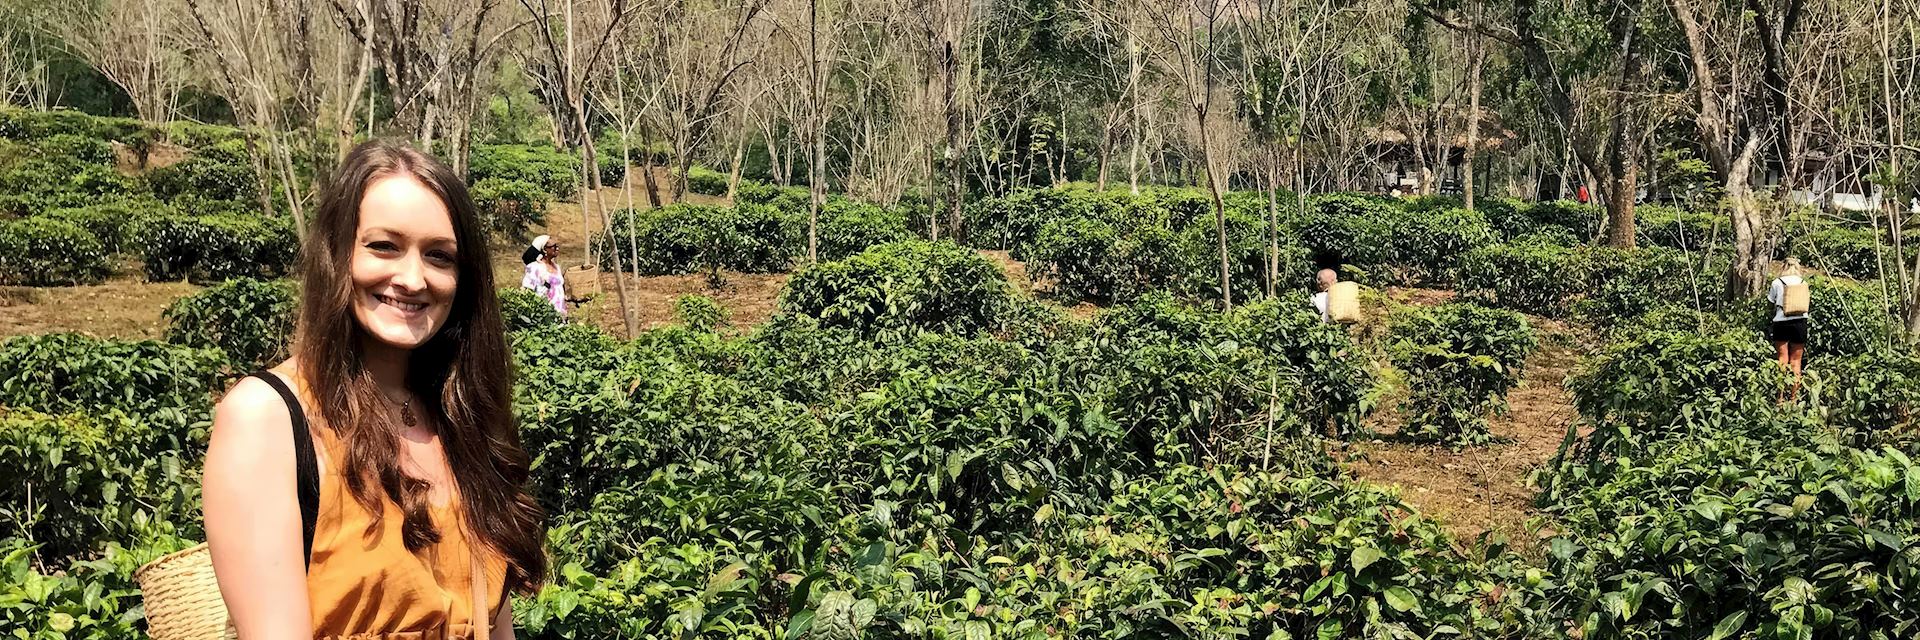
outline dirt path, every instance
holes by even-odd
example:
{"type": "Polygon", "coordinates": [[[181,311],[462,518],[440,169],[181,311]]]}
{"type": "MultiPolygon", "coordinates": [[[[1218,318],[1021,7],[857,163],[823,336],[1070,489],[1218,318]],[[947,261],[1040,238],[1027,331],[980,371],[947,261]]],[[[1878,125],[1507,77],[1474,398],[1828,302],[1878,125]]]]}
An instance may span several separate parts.
{"type": "Polygon", "coordinates": [[[136,276],[118,277],[98,285],[67,287],[0,287],[0,336],[70,332],[88,333],[94,336],[127,339],[157,339],[164,335],[165,324],[161,313],[174,299],[198,291],[200,287],[182,282],[149,283],[136,276]]]}
{"type": "Polygon", "coordinates": [[[1490,429],[1500,441],[1492,445],[1454,452],[1443,446],[1389,441],[1403,418],[1389,407],[1374,427],[1384,438],[1353,443],[1342,456],[1353,475],[1378,484],[1398,486],[1408,503],[1446,522],[1459,535],[1467,539],[1489,530],[1499,531],[1519,546],[1529,545],[1535,536],[1527,528],[1528,521],[1539,514],[1531,505],[1537,490],[1529,481],[1533,471],[1550,461],[1577,415],[1564,383],[1578,360],[1579,348],[1572,338],[1572,330],[1560,323],[1530,317],[1541,337],[1541,346],[1529,360],[1520,385],[1508,393],[1509,413],[1491,419],[1490,429]]]}

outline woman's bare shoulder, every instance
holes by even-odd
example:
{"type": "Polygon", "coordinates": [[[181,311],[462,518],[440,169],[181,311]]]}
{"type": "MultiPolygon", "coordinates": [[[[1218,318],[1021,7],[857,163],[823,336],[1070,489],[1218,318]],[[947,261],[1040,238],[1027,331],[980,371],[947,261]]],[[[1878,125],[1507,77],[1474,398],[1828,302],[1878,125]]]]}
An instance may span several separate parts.
{"type": "MultiPolygon", "coordinates": [[[[214,438],[252,441],[256,438],[289,438],[292,416],[286,402],[272,385],[256,377],[249,376],[236,383],[215,406],[213,417],[214,438]]],[[[297,367],[291,359],[268,370],[270,375],[278,375],[282,381],[297,389],[297,367]]]]}

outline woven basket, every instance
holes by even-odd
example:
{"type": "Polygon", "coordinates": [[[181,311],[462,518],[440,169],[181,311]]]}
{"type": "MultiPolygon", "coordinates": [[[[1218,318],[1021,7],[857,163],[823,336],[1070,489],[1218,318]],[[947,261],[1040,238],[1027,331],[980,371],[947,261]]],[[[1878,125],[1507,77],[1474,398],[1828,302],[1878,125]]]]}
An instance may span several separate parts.
{"type": "Polygon", "coordinates": [[[237,637],[217,584],[208,546],[202,543],[187,549],[161,557],[145,565],[135,572],[134,577],[141,589],[149,636],[154,640],[210,640],[233,639],[237,637]]]}

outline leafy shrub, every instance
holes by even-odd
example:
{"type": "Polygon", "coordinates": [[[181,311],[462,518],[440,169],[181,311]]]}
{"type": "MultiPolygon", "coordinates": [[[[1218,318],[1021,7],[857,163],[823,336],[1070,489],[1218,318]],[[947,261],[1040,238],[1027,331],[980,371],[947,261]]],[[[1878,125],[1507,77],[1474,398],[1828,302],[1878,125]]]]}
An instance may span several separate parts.
{"type": "Polygon", "coordinates": [[[1477,634],[1523,633],[1528,589],[1511,568],[1514,560],[1495,547],[1476,557],[1451,549],[1437,526],[1422,520],[1397,528],[1406,507],[1383,492],[1316,478],[1174,464],[1159,474],[1127,483],[1101,512],[1050,517],[1034,543],[982,540],[971,549],[925,544],[848,543],[848,559],[816,584],[788,626],[818,637],[919,636],[944,637],[1111,636],[1118,637],[1210,637],[1213,633],[1252,637],[1390,637],[1396,630],[1417,636],[1444,627],[1477,634]],[[1176,606],[1165,606],[1175,593],[1193,594],[1176,606]]]}
{"type": "Polygon", "coordinates": [[[1663,247],[1646,247],[1631,249],[1588,248],[1588,294],[1574,307],[1583,318],[1599,327],[1610,327],[1662,306],[1677,304],[1698,307],[1714,303],[1723,284],[1722,273],[1718,267],[1701,265],[1697,255],[1663,247]]]}
{"type": "Polygon", "coordinates": [[[1863,279],[1879,278],[1883,272],[1882,265],[1887,265],[1886,272],[1892,272],[1894,260],[1911,262],[1911,247],[1907,257],[1896,255],[1891,244],[1880,240],[1873,227],[1854,227],[1820,223],[1812,232],[1789,241],[1785,248],[1789,255],[1798,256],[1808,264],[1833,274],[1863,279]]]}
{"type": "Polygon", "coordinates": [[[172,411],[182,421],[186,415],[202,415],[211,408],[211,395],[221,378],[226,355],[214,350],[177,346],[154,341],[126,342],[93,338],[76,334],[49,334],[33,336],[15,336],[0,343],[0,406],[59,414],[120,409],[130,415],[152,418],[158,413],[172,411]]]}
{"type": "Polygon", "coordinates": [[[61,136],[105,140],[129,140],[148,128],[150,124],[131,118],[97,117],[78,111],[63,109],[48,111],[25,110],[9,107],[0,107],[0,138],[19,140],[39,140],[61,136]]]}
{"type": "Polygon", "coordinates": [[[167,342],[189,347],[219,349],[236,368],[253,369],[268,367],[287,358],[294,328],[298,292],[291,281],[263,281],[241,278],[227,281],[194,294],[177,299],[162,313],[167,322],[165,338],[167,342]]]}
{"type": "Polygon", "coordinates": [[[1687,251],[1704,251],[1712,244],[1730,246],[1730,231],[1724,228],[1722,216],[1706,213],[1696,213],[1676,208],[1650,204],[1635,206],[1636,241],[1641,245],[1663,247],[1687,251]]]}
{"type": "Polygon", "coordinates": [[[689,169],[686,181],[690,192],[703,195],[716,196],[723,196],[727,194],[730,175],[699,166],[694,166],[689,169]]]}
{"type": "Polygon", "coordinates": [[[475,185],[492,179],[532,184],[559,200],[570,200],[577,196],[581,177],[581,163],[578,156],[544,145],[474,145],[469,157],[468,180],[475,185]]]}
{"type": "MultiPolygon", "coordinates": [[[[183,197],[192,196],[208,200],[244,203],[250,206],[257,200],[259,193],[258,178],[241,141],[234,141],[198,149],[184,161],[148,172],[147,177],[154,195],[165,201],[178,204],[183,197]]],[[[183,207],[186,211],[200,212],[183,207]]]]}
{"type": "Polygon", "coordinates": [[[56,158],[94,165],[112,165],[114,161],[114,154],[112,146],[109,142],[97,138],[68,134],[57,134],[40,141],[36,146],[41,153],[56,158]]]}
{"type": "Polygon", "coordinates": [[[550,301],[534,291],[518,287],[500,289],[498,295],[507,330],[511,332],[525,331],[562,324],[563,319],[550,301]]]}
{"type": "Polygon", "coordinates": [[[599,181],[602,187],[622,187],[625,183],[629,167],[617,148],[609,148],[601,147],[596,158],[596,165],[599,181]]]}
{"type": "Polygon", "coordinates": [[[729,310],[710,297],[698,295],[681,295],[674,300],[674,315],[681,323],[696,331],[711,332],[720,327],[725,325],[730,315],[729,310]]]}
{"type": "Polygon", "coordinates": [[[637,266],[623,261],[622,266],[646,275],[684,274],[702,270],[715,275],[721,268],[745,272],[770,272],[784,270],[804,249],[804,218],[792,216],[768,206],[747,204],[733,207],[682,204],[644,211],[623,210],[615,214],[611,242],[605,234],[594,234],[594,247],[605,269],[613,269],[611,251],[620,251],[623,258],[629,255],[629,242],[637,249],[637,266]]]}
{"type": "Polygon", "coordinates": [[[1391,222],[1402,214],[1392,202],[1374,197],[1350,194],[1331,194],[1312,198],[1310,207],[1295,223],[1295,230],[1303,243],[1321,263],[1352,264],[1367,268],[1388,263],[1393,245],[1391,222]]]}
{"type": "Polygon", "coordinates": [[[0,539],[0,603],[0,627],[15,631],[14,636],[34,640],[60,640],[66,638],[86,638],[100,640],[137,640],[148,636],[141,628],[140,593],[132,575],[143,564],[188,545],[175,537],[129,550],[110,543],[101,558],[75,562],[44,574],[35,565],[33,547],[23,538],[0,539]]]}
{"type": "Polygon", "coordinates": [[[145,189],[141,179],[122,175],[109,166],[83,163],[63,158],[34,156],[0,171],[0,212],[21,216],[35,215],[59,208],[88,206],[106,200],[126,199],[141,193],[145,189]]]}
{"type": "Polygon", "coordinates": [[[858,253],[872,246],[913,238],[914,234],[909,228],[904,211],[841,198],[829,198],[819,220],[819,256],[821,260],[838,260],[858,253]]]}
{"type": "Polygon", "coordinates": [[[1527,202],[1511,198],[1490,198],[1480,197],[1476,199],[1475,208],[1487,221],[1493,230],[1509,241],[1522,236],[1543,232],[1526,214],[1527,202]]]}
{"type": "Polygon", "coordinates": [[[49,218],[29,218],[0,224],[0,282],[38,286],[92,284],[102,281],[111,272],[108,254],[101,242],[91,233],[77,225],[49,218]]]}
{"type": "Polygon", "coordinates": [[[1373,378],[1365,356],[1342,327],[1322,322],[1305,296],[1285,296],[1238,306],[1231,315],[1236,342],[1264,351],[1295,372],[1289,375],[1296,388],[1290,407],[1309,425],[1316,426],[1333,422],[1339,432],[1352,432],[1371,408],[1365,396],[1373,378]]]}
{"type": "Polygon", "coordinates": [[[497,236],[518,242],[526,240],[529,227],[546,224],[550,195],[534,183],[498,178],[490,178],[474,183],[471,191],[476,207],[488,228],[497,236]]]}
{"type": "Polygon", "coordinates": [[[1573,298],[1586,288],[1590,261],[1583,251],[1549,243],[1537,238],[1529,238],[1505,244],[1492,245],[1473,250],[1462,257],[1455,277],[1461,296],[1498,307],[1551,317],[1562,317],[1570,311],[1573,298]]]}
{"type": "Polygon", "coordinates": [[[168,211],[166,206],[154,201],[138,200],[120,200],[81,207],[54,209],[41,214],[42,217],[63,221],[79,226],[95,236],[109,255],[116,255],[137,249],[138,230],[141,223],[151,217],[164,214],[168,211]]]}
{"type": "Polygon", "coordinates": [[[1578,535],[1552,541],[1548,564],[1552,574],[1566,576],[1569,616],[1585,637],[1896,637],[1920,624],[1901,595],[1915,580],[1908,551],[1920,534],[1914,525],[1920,503],[1909,479],[1920,475],[1907,455],[1891,448],[1880,452],[1788,446],[1745,437],[1674,442],[1647,461],[1620,470],[1564,515],[1578,535]]]}
{"type": "Polygon", "coordinates": [[[0,485],[0,527],[40,544],[35,553],[47,561],[85,557],[107,541],[131,541],[136,533],[156,523],[177,522],[184,525],[196,520],[198,480],[183,473],[184,463],[198,458],[196,451],[202,444],[131,419],[120,413],[54,416],[23,409],[0,409],[0,462],[9,472],[9,482],[0,485]]]}
{"type": "Polygon", "coordinates": [[[970,242],[982,248],[1011,250],[1016,258],[1024,259],[1029,245],[1044,226],[1054,219],[1092,216],[1096,210],[1094,200],[1088,192],[1074,190],[1022,189],[1003,197],[978,200],[968,205],[963,214],[970,242]]]}
{"type": "Polygon", "coordinates": [[[1773,355],[1751,331],[1737,330],[1712,333],[1685,331],[1656,331],[1626,336],[1585,361],[1568,383],[1580,414],[1595,428],[1583,457],[1587,462],[1610,456],[1631,457],[1648,444],[1672,437],[1713,431],[1734,433],[1764,424],[1785,387],[1786,371],[1773,362],[1773,355]]]}
{"type": "Polygon", "coordinates": [[[1012,291],[998,267],[970,250],[945,242],[938,243],[912,240],[875,246],[844,260],[814,264],[796,273],[780,296],[780,311],[815,317],[825,326],[850,328],[862,332],[912,328],[968,333],[989,329],[1010,302],[1012,291]]]}
{"type": "Polygon", "coordinates": [[[1035,278],[1050,281],[1056,295],[1074,299],[1109,300],[1122,285],[1115,281],[1124,278],[1115,261],[1117,234],[1110,224],[1088,217],[1054,219],[1041,228],[1028,251],[1028,258],[1035,278]]]}
{"type": "Polygon", "coordinates": [[[172,281],[184,278],[196,283],[210,283],[236,278],[274,279],[285,275],[295,259],[298,245],[291,223],[287,219],[224,215],[156,217],[145,222],[140,230],[146,277],[153,281],[172,281]]]}
{"type": "Polygon", "coordinates": [[[1493,439],[1487,424],[1488,412],[1505,412],[1505,393],[1519,382],[1525,361],[1536,345],[1534,334],[1523,316],[1510,310],[1484,308],[1470,303],[1453,303],[1430,308],[1410,310],[1395,317],[1389,332],[1390,350],[1395,365],[1407,374],[1409,393],[1406,407],[1410,415],[1403,434],[1440,440],[1456,446],[1483,444],[1493,439]]]}
{"type": "Polygon", "coordinates": [[[1423,212],[1408,211],[1392,222],[1387,235],[1391,244],[1390,263],[1410,273],[1402,281],[1430,284],[1450,282],[1463,255],[1493,243],[1496,235],[1481,214],[1460,209],[1442,209],[1423,212]]]}
{"type": "Polygon", "coordinates": [[[1525,208],[1526,215],[1532,222],[1534,228],[1546,227],[1557,228],[1582,241],[1595,237],[1599,232],[1599,224],[1602,217],[1602,210],[1600,206],[1591,204],[1582,204],[1568,199],[1535,203],[1525,208]]]}
{"type": "Polygon", "coordinates": [[[1920,356],[1906,349],[1881,348],[1864,353],[1823,360],[1820,365],[1809,370],[1811,396],[1822,409],[1827,422],[1855,442],[1867,444],[1908,439],[1915,435],[1916,410],[1920,410],[1920,356]]]}
{"type": "MultiPolygon", "coordinates": [[[[1901,332],[1897,318],[1889,311],[1897,305],[1891,305],[1877,283],[1857,283],[1840,279],[1815,276],[1808,279],[1810,299],[1807,357],[1817,365],[1822,358],[1834,356],[1847,357],[1874,352],[1896,343],[1901,332]]],[[[1771,321],[1772,309],[1770,305],[1765,309],[1765,319],[1771,321]]]]}

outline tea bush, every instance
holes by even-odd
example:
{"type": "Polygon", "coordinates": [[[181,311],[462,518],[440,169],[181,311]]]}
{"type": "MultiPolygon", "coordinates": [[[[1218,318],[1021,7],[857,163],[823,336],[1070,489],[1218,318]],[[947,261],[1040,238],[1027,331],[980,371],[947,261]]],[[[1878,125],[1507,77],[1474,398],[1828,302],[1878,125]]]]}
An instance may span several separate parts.
{"type": "Polygon", "coordinates": [[[162,413],[171,413],[173,421],[184,422],[189,417],[205,415],[211,408],[211,395],[223,377],[226,355],[218,351],[172,345],[154,341],[127,342],[101,339],[74,334],[15,336],[0,342],[0,406],[58,414],[119,409],[131,415],[153,418],[162,413]]]}
{"type": "Polygon", "coordinates": [[[1673,304],[1698,308],[1715,304],[1724,285],[1724,272],[1719,264],[1701,265],[1698,255],[1661,247],[1622,249],[1598,247],[1588,249],[1587,295],[1573,306],[1581,317],[1594,325],[1605,328],[1627,321],[1650,310],[1673,304]]]}
{"type": "Polygon", "coordinates": [[[71,223],[49,218],[30,218],[0,223],[0,283],[39,286],[93,284],[104,280],[111,272],[108,252],[100,241],[85,229],[71,223]]]}
{"type": "Polygon", "coordinates": [[[504,318],[506,329],[511,332],[524,331],[561,324],[563,319],[550,301],[536,292],[519,287],[502,288],[498,292],[498,298],[504,318]]]}
{"type": "Polygon", "coordinates": [[[968,205],[963,216],[968,232],[968,240],[980,248],[1010,250],[1017,259],[1025,259],[1027,250],[1041,229],[1052,220],[1075,217],[1091,217],[1095,211],[1092,194],[1083,190],[1023,189],[1004,197],[978,200],[968,205]]]}
{"type": "Polygon", "coordinates": [[[625,183],[629,169],[617,146],[612,148],[602,147],[598,148],[595,161],[600,185],[604,188],[613,188],[622,187],[625,183]]]}
{"type": "Polygon", "coordinates": [[[1388,263],[1408,273],[1397,281],[1430,285],[1450,283],[1463,256],[1494,242],[1497,236],[1482,215],[1461,209],[1444,209],[1439,211],[1405,212],[1390,223],[1385,234],[1390,243],[1388,263]]]}
{"type": "Polygon", "coordinates": [[[1877,451],[1789,446],[1741,437],[1675,442],[1649,462],[1618,473],[1567,515],[1578,535],[1552,542],[1548,566],[1578,588],[1567,588],[1571,621],[1588,637],[1899,637],[1920,625],[1902,594],[1920,581],[1907,553],[1920,536],[1914,524],[1920,497],[1912,479],[1920,475],[1907,455],[1895,449],[1877,451]]]}
{"type": "MultiPolygon", "coordinates": [[[[649,276],[705,272],[716,275],[720,268],[746,272],[771,272],[786,269],[796,257],[804,253],[805,217],[786,214],[770,206],[746,204],[731,208],[688,204],[677,204],[645,211],[623,210],[614,214],[611,237],[597,232],[593,238],[596,255],[600,256],[603,269],[613,269],[612,251],[620,251],[622,257],[637,253],[637,272],[649,276]]],[[[622,266],[633,271],[636,266],[623,259],[622,266]]]]}
{"type": "Polygon", "coordinates": [[[1011,303],[1011,289],[999,268],[970,250],[952,244],[910,240],[873,247],[844,260],[814,264],[796,273],[779,299],[779,310],[818,318],[824,326],[844,327],[863,332],[913,328],[969,333],[993,328],[1001,312],[1011,303]]]}
{"type": "Polygon", "coordinates": [[[69,159],[37,155],[0,170],[0,212],[18,216],[32,216],[56,209],[88,206],[102,201],[124,199],[144,194],[146,189],[143,179],[121,175],[110,166],[81,163],[69,159]]]}
{"type": "Polygon", "coordinates": [[[1526,238],[1503,244],[1492,245],[1473,250],[1461,258],[1455,278],[1462,297],[1495,306],[1550,317],[1563,317],[1570,312],[1575,296],[1586,289],[1591,262],[1583,250],[1552,244],[1539,238],[1526,238]]]}
{"type": "Polygon", "coordinates": [[[827,201],[819,222],[819,256],[821,260],[839,260],[861,252],[870,247],[913,238],[914,234],[909,228],[905,212],[896,208],[888,208],[841,198],[832,198],[827,201]]]}
{"type": "Polygon", "coordinates": [[[716,196],[722,196],[726,195],[730,178],[728,174],[723,173],[699,166],[695,166],[689,169],[686,181],[690,192],[703,195],[716,196]]]}
{"type": "Polygon", "coordinates": [[[219,349],[236,369],[257,369],[269,367],[289,358],[296,316],[297,289],[291,281],[263,281],[241,278],[224,282],[194,294],[177,299],[162,313],[167,323],[165,338],[167,342],[189,347],[219,349]]]}
{"type": "Polygon", "coordinates": [[[1725,217],[1708,213],[1697,213],[1677,208],[1658,205],[1644,204],[1635,207],[1636,240],[1640,245],[1663,247],[1692,252],[1704,251],[1711,246],[1728,247],[1732,244],[1731,231],[1725,223],[1725,217]]]}
{"type": "Polygon", "coordinates": [[[1916,410],[1920,410],[1920,356],[1906,349],[1882,348],[1850,356],[1825,359],[1807,371],[1811,396],[1821,409],[1825,420],[1853,443],[1868,444],[1907,440],[1916,434],[1916,410]]]}
{"type": "Polygon", "coordinates": [[[52,157],[93,165],[111,165],[115,159],[112,145],[107,141],[93,137],[70,134],[56,134],[39,141],[35,146],[42,153],[52,157]]]}
{"type": "Polygon", "coordinates": [[[687,327],[696,331],[711,332],[726,325],[731,312],[710,297],[698,295],[684,295],[676,298],[674,302],[674,314],[677,320],[687,327]]]}
{"type": "Polygon", "coordinates": [[[1391,222],[1403,214],[1392,202],[1375,197],[1345,194],[1331,194],[1310,199],[1310,207],[1294,224],[1298,236],[1319,262],[1327,264],[1351,264],[1368,269],[1388,263],[1394,246],[1391,222]]]}
{"type": "Polygon", "coordinates": [[[1597,237],[1603,210],[1599,205],[1583,204],[1568,199],[1533,203],[1525,208],[1526,217],[1532,222],[1532,228],[1556,229],[1582,241],[1597,237]]]}
{"type": "Polygon", "coordinates": [[[1034,279],[1048,281],[1057,295],[1077,299],[1110,300],[1123,285],[1115,281],[1123,278],[1123,264],[1115,260],[1114,252],[1118,243],[1118,235],[1111,225],[1092,217],[1054,219],[1041,228],[1027,254],[1034,279]]]}
{"type": "Polygon", "coordinates": [[[188,546],[177,538],[161,537],[131,550],[110,543],[99,558],[73,562],[44,573],[34,565],[32,546],[17,538],[0,539],[0,604],[0,626],[14,631],[14,636],[37,640],[62,640],[66,638],[87,638],[101,640],[135,640],[148,637],[141,624],[140,593],[132,575],[143,564],[188,546]]]}
{"type": "Polygon", "coordinates": [[[532,184],[557,199],[569,201],[577,196],[581,177],[581,162],[578,156],[543,145],[474,145],[469,156],[468,181],[475,185],[493,179],[532,184]]]}
{"type": "MultiPolygon", "coordinates": [[[[1877,284],[1863,284],[1836,278],[1815,276],[1807,279],[1809,286],[1809,330],[1806,356],[1808,361],[1817,365],[1825,358],[1854,356],[1886,348],[1896,343],[1901,332],[1897,318],[1890,312],[1894,307],[1877,284]]],[[[1769,305],[1764,312],[1767,322],[1772,318],[1772,309],[1769,305]]]]}
{"type": "Polygon", "coordinates": [[[170,212],[166,205],[150,200],[118,200],[81,207],[55,209],[42,213],[41,217],[67,222],[85,229],[101,242],[102,248],[110,255],[134,252],[138,247],[138,232],[143,221],[153,216],[164,215],[170,212]]]}
{"type": "Polygon", "coordinates": [[[298,242],[289,219],[226,215],[189,216],[176,215],[149,219],[141,225],[140,235],[146,276],[150,281],[175,281],[183,278],[196,283],[211,283],[236,278],[274,279],[287,274],[297,256],[298,242]]]}
{"type": "Polygon", "coordinates": [[[1736,433],[1766,423],[1786,386],[1786,371],[1773,362],[1773,354],[1754,333],[1742,329],[1712,333],[1685,331],[1654,331],[1624,337],[1583,362],[1568,384],[1580,415],[1596,429],[1587,441],[1580,460],[1593,461],[1608,457],[1631,457],[1648,444],[1673,437],[1712,432],[1736,433]]]}
{"type": "Polygon", "coordinates": [[[526,242],[529,227],[543,225],[547,223],[548,201],[553,197],[534,183],[500,178],[490,178],[473,184],[471,194],[477,209],[489,230],[497,236],[517,242],[526,242]]]}
{"type": "Polygon", "coordinates": [[[1290,407],[1310,426],[1317,427],[1333,422],[1336,432],[1347,433],[1355,430],[1364,416],[1372,410],[1366,396],[1373,377],[1365,356],[1343,328],[1322,322],[1305,296],[1284,296],[1238,306],[1230,317],[1236,343],[1261,350],[1277,360],[1295,389],[1290,407]]]}
{"type": "MultiPolygon", "coordinates": [[[[259,195],[259,181],[243,142],[234,141],[197,149],[186,159],[178,163],[148,172],[147,179],[155,196],[180,207],[182,199],[190,196],[197,199],[238,203],[250,207],[255,206],[259,195]]],[[[199,213],[204,213],[192,207],[182,206],[183,210],[199,213]]]]}
{"type": "Polygon", "coordinates": [[[1408,376],[1407,422],[1402,434],[1442,441],[1454,446],[1483,444],[1492,440],[1486,415],[1506,411],[1505,393],[1519,382],[1525,361],[1538,342],[1524,317],[1514,311],[1481,307],[1470,303],[1452,303],[1430,308],[1409,310],[1394,317],[1388,336],[1393,363],[1408,376]]]}
{"type": "Polygon", "coordinates": [[[1815,231],[1789,242],[1786,248],[1790,255],[1797,256],[1807,264],[1833,274],[1862,279],[1879,278],[1883,272],[1882,265],[1886,264],[1888,272],[1895,271],[1892,267],[1895,260],[1911,264],[1910,255],[1904,257],[1896,254],[1891,243],[1879,240],[1875,229],[1835,225],[1820,225],[1815,231]]]}
{"type": "Polygon", "coordinates": [[[25,409],[0,409],[0,462],[9,472],[9,481],[0,486],[0,526],[39,545],[31,553],[47,564],[64,565],[67,560],[89,557],[94,549],[110,541],[128,541],[155,524],[176,523],[187,526],[198,520],[198,480],[188,463],[197,460],[201,442],[139,422],[117,412],[88,416],[77,414],[56,417],[25,409]]]}

